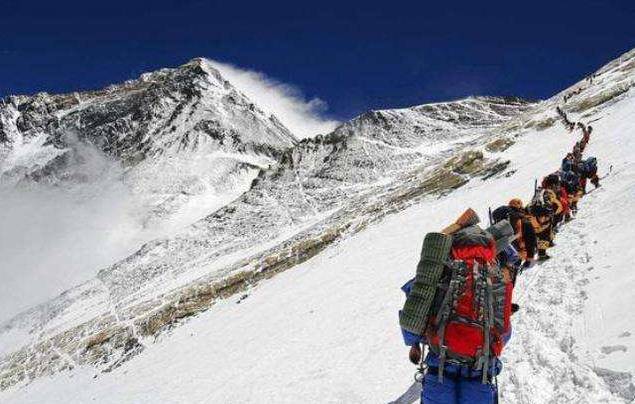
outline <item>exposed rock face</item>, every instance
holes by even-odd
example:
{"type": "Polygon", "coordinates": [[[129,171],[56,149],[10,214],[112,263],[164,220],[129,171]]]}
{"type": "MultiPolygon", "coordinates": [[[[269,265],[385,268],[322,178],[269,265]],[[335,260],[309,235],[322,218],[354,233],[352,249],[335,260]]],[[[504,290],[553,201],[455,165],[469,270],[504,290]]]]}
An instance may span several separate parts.
{"type": "MultiPolygon", "coordinates": [[[[177,233],[150,241],[126,258],[101,270],[95,279],[70,290],[50,302],[34,308],[3,325],[0,334],[20,330],[30,335],[24,345],[0,360],[0,388],[83,364],[92,364],[106,371],[135,355],[160,332],[212,306],[216,300],[248,288],[255,283],[313,257],[338,240],[424,198],[448,193],[476,177],[487,178],[505,171],[509,162],[491,155],[513,145],[513,138],[521,135],[529,123],[555,120],[555,100],[532,104],[515,98],[479,98],[394,110],[370,111],[340,126],[330,134],[298,142],[274,117],[266,117],[203,61],[196,60],[176,69],[168,69],[142,76],[139,80],[101,91],[70,96],[10,97],[0,107],[0,172],[37,180],[58,181],[78,163],[65,156],[71,147],[61,132],[71,129],[80,143],[88,142],[124,164],[127,178],[142,192],[152,189],[170,190],[172,196],[156,205],[169,213],[183,195],[195,192],[200,180],[194,171],[190,182],[179,179],[167,183],[159,173],[163,156],[188,156],[222,152],[228,171],[257,168],[257,176],[240,196],[177,233]],[[17,166],[14,152],[20,144],[44,136],[38,155],[32,155],[38,166],[17,166]]],[[[633,79],[632,70],[624,71],[621,63],[606,72],[633,79]]]]}
{"type": "Polygon", "coordinates": [[[487,151],[492,152],[501,152],[505,150],[515,143],[511,139],[503,138],[499,138],[487,144],[486,149],[487,151]]]}

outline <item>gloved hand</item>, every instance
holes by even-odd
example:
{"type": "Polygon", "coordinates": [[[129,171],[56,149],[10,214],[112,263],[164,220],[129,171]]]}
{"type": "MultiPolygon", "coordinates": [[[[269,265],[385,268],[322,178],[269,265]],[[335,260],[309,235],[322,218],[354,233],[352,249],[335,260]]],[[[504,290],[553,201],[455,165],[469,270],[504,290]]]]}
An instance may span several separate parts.
{"type": "Polygon", "coordinates": [[[518,311],[520,307],[519,306],[518,304],[514,303],[512,303],[511,306],[511,313],[512,315],[518,311]]]}
{"type": "Polygon", "coordinates": [[[420,348],[419,345],[413,345],[410,350],[409,353],[409,359],[412,363],[416,365],[420,363],[422,353],[420,348]]]}

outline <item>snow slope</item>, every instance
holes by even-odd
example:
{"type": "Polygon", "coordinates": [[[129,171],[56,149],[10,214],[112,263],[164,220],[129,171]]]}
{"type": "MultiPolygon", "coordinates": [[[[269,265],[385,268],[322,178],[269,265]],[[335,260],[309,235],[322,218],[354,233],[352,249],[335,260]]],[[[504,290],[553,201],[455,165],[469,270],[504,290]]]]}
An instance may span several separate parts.
{"type": "MultiPolygon", "coordinates": [[[[246,268],[259,270],[294,248],[302,254],[316,243],[326,244],[346,226],[384,214],[380,202],[421,182],[418,177],[400,178],[416,170],[427,171],[453,153],[498,134],[495,129],[534,108],[534,104],[513,98],[482,97],[410,108],[369,112],[325,136],[299,141],[268,110],[293,109],[293,97],[265,79],[273,88],[246,85],[239,75],[229,74],[241,87],[227,81],[208,59],[195,59],[182,66],[143,74],[140,78],[94,91],[56,95],[13,96],[0,100],[0,223],[0,255],[7,257],[0,270],[2,276],[20,271],[24,275],[0,284],[0,324],[16,317],[26,333],[39,339],[52,316],[59,335],[81,324],[70,320],[64,330],[59,314],[71,305],[67,296],[81,297],[102,294],[102,313],[108,315],[114,306],[120,318],[137,317],[179,299],[161,298],[205,276],[203,283],[225,281],[246,268]],[[275,105],[257,105],[238,88],[266,92],[256,99],[275,105]],[[359,211],[360,206],[368,209],[364,216],[359,211]]],[[[90,303],[78,301],[80,311],[90,303]]],[[[299,114],[308,118],[309,108],[299,114]]],[[[417,192],[402,198],[409,201],[417,192]]]]}
{"type": "Polygon", "coordinates": [[[180,67],[147,73],[136,79],[100,90],[58,95],[42,93],[31,96],[11,96],[0,100],[0,223],[0,253],[5,259],[0,268],[0,275],[8,277],[14,272],[24,274],[0,285],[0,323],[95,276],[99,270],[130,255],[147,241],[173,234],[234,200],[247,190],[262,168],[274,163],[284,150],[296,144],[297,140],[273,115],[267,114],[233,86],[205,60],[195,59],[180,67]]]}
{"type": "MultiPolygon", "coordinates": [[[[0,341],[7,335],[25,335],[21,345],[0,346],[0,352],[8,354],[0,359],[0,388],[88,363],[109,370],[136,355],[160,333],[185,318],[206,310],[218,300],[310,258],[341,238],[357,232],[388,214],[405,208],[425,195],[440,195],[463,185],[472,177],[500,175],[509,164],[494,153],[483,154],[482,148],[493,141],[511,142],[524,125],[534,125],[534,118],[554,125],[555,117],[543,117],[543,109],[516,99],[483,97],[392,111],[377,111],[363,116],[328,135],[302,141],[293,148],[285,150],[276,164],[260,170],[257,178],[240,197],[182,230],[150,241],[128,256],[100,270],[96,277],[62,293],[56,298],[26,311],[0,326],[0,341]],[[389,135],[398,138],[403,146],[392,145],[382,139],[389,135]],[[51,355],[51,346],[66,355],[51,355]]],[[[162,176],[175,172],[180,176],[187,171],[181,166],[174,170],[151,160],[162,176]]],[[[208,175],[204,164],[199,177],[208,175]]]]}
{"type": "MultiPolygon", "coordinates": [[[[557,124],[544,130],[526,129],[500,157],[510,160],[508,175],[482,180],[476,178],[444,197],[430,197],[336,243],[312,259],[223,301],[172,330],[161,334],[135,358],[105,374],[85,366],[39,379],[26,386],[13,386],[0,393],[1,402],[15,403],[120,402],[150,403],[343,402],[391,402],[411,388],[413,371],[398,329],[397,312],[404,299],[399,287],[413,275],[424,233],[441,228],[470,205],[485,218],[487,210],[520,195],[526,201],[533,192],[533,179],[557,169],[563,156],[578,138],[557,124]]],[[[633,302],[633,250],[628,243],[635,232],[628,222],[635,197],[635,167],[633,163],[635,96],[629,84],[624,94],[598,107],[579,105],[606,90],[595,88],[596,93],[579,96],[564,106],[571,118],[593,123],[594,133],[586,153],[598,157],[601,175],[612,165],[613,172],[603,180],[603,187],[590,193],[580,204],[580,215],[559,233],[551,260],[524,273],[516,287],[515,298],[522,308],[513,318],[514,335],[503,356],[505,369],[499,380],[503,403],[621,403],[633,401],[635,389],[632,379],[635,360],[635,317],[629,312],[633,302]]],[[[544,103],[545,109],[555,107],[556,99],[544,103]]],[[[614,70],[624,67],[616,62],[614,70]]]]}

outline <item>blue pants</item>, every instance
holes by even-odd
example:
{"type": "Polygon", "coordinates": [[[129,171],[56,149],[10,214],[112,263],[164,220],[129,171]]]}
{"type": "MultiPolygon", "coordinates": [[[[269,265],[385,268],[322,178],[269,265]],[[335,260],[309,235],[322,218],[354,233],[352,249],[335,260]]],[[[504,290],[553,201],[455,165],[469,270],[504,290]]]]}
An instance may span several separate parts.
{"type": "Polygon", "coordinates": [[[444,377],[443,383],[439,383],[437,374],[429,373],[425,375],[423,390],[421,396],[421,404],[494,404],[497,396],[496,388],[490,384],[482,384],[481,379],[453,378],[444,377]]]}

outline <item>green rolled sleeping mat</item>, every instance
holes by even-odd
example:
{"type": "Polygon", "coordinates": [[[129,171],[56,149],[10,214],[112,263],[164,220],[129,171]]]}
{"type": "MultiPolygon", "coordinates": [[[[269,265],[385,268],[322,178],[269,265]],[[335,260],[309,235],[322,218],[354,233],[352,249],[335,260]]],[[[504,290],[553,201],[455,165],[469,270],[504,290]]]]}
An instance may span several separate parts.
{"type": "Polygon", "coordinates": [[[440,233],[428,233],[424,239],[420,260],[418,264],[414,283],[403,307],[399,314],[401,328],[417,335],[423,335],[425,326],[426,326],[437,287],[450,253],[452,245],[453,236],[440,233]]]}

